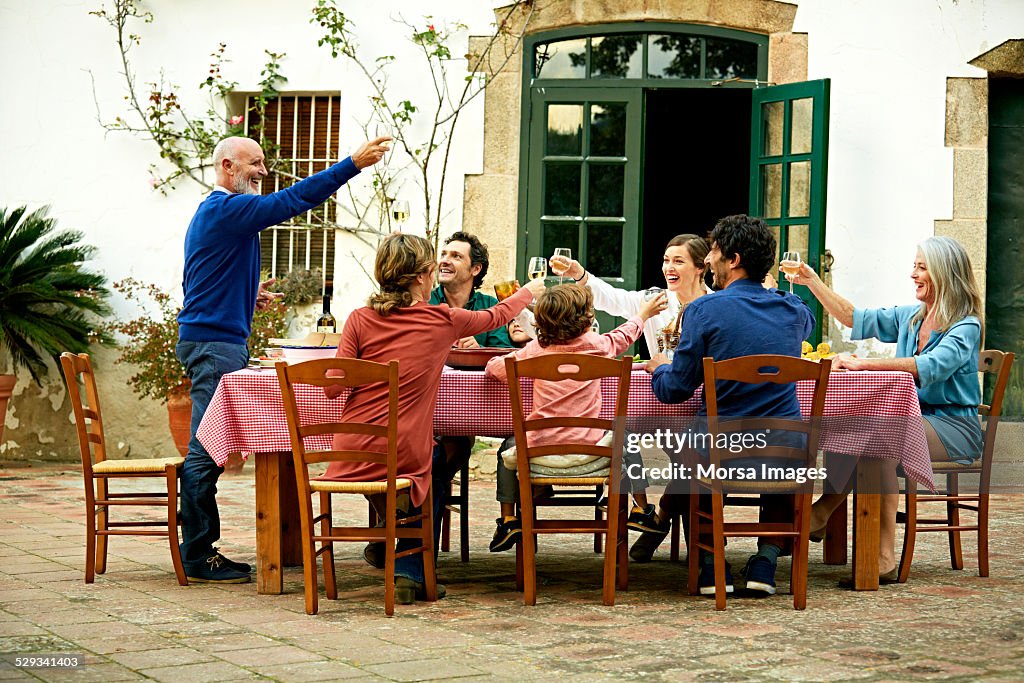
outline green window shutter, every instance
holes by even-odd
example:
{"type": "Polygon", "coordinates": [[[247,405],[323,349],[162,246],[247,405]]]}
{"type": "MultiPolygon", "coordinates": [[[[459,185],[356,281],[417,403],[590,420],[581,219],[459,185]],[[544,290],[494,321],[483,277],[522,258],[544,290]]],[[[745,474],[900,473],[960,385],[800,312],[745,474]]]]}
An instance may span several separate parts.
{"type": "MultiPolygon", "coordinates": [[[[763,218],[772,228],[778,242],[777,262],[783,251],[799,251],[804,260],[821,274],[824,258],[830,79],[824,79],[755,89],[752,96],[749,214],[763,218]]],[[[811,306],[818,322],[811,341],[820,343],[824,327],[821,306],[805,287],[796,286],[793,290],[811,306]]],[[[783,288],[787,287],[784,277],[779,277],[777,266],[772,273],[783,288]]]]}

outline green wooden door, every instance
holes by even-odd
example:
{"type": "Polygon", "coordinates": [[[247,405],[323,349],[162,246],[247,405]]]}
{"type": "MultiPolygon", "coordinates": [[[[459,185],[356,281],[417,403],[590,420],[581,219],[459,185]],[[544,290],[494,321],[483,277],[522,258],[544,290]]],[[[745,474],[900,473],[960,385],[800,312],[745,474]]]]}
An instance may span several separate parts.
{"type": "MultiPolygon", "coordinates": [[[[555,248],[566,247],[592,273],[619,287],[636,289],[638,274],[638,230],[641,163],[642,91],[638,88],[547,88],[532,89],[525,232],[518,262],[520,280],[525,281],[528,258],[535,256],[551,257],[555,248]]],[[[600,314],[598,318],[603,332],[613,328],[614,319],[600,314]]],[[[549,277],[549,283],[557,283],[557,278],[549,277]]]]}
{"type": "MultiPolygon", "coordinates": [[[[783,289],[787,286],[777,269],[777,262],[783,251],[799,251],[803,260],[822,273],[824,256],[829,106],[829,79],[754,89],[752,100],[749,213],[763,218],[775,232],[779,251],[773,273],[783,289]]],[[[822,307],[805,287],[798,286],[793,289],[813,308],[817,323],[812,342],[820,342],[823,330],[822,307]]]]}

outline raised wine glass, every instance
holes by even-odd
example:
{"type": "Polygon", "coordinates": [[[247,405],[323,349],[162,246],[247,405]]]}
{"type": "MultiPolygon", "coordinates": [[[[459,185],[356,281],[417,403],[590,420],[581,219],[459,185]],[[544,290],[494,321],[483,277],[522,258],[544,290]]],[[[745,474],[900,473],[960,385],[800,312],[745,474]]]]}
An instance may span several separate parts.
{"type": "MultiPolygon", "coordinates": [[[[551,262],[551,269],[559,278],[559,284],[562,284],[564,275],[568,268],[567,265],[564,269],[553,260],[551,262]]],[[[571,262],[572,258],[572,253],[570,248],[555,248],[553,256],[562,257],[571,262]]]]}
{"type": "MultiPolygon", "coordinates": [[[[786,251],[783,255],[779,265],[780,271],[788,275],[795,275],[799,273],[801,262],[801,257],[799,251],[786,251]]],[[[789,292],[792,293],[793,289],[793,283],[787,279],[789,286],[789,292]]]]}
{"type": "Polygon", "coordinates": [[[390,209],[392,219],[398,223],[400,228],[401,224],[405,222],[410,217],[410,211],[409,202],[406,200],[393,200],[390,209]]]}
{"type": "Polygon", "coordinates": [[[528,267],[528,277],[532,280],[546,278],[548,271],[548,266],[547,259],[543,257],[534,257],[530,259],[528,267]]]}

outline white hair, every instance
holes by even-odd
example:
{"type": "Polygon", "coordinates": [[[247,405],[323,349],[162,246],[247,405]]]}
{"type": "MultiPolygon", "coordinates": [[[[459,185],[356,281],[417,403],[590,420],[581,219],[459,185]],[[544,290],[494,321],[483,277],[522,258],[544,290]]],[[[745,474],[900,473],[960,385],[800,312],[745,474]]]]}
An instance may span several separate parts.
{"type": "MultiPolygon", "coordinates": [[[[918,245],[929,273],[934,291],[934,322],[937,329],[945,331],[953,324],[968,316],[976,316],[984,329],[981,295],[968,255],[962,245],[952,238],[943,236],[929,237],[918,245]]],[[[923,304],[911,320],[911,324],[915,324],[929,314],[927,303],[923,304]]]]}

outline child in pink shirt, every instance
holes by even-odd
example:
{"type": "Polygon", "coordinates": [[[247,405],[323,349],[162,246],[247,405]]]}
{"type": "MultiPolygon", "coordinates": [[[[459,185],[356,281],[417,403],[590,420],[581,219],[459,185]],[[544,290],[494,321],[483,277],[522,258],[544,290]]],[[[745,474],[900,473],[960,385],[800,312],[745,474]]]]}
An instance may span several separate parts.
{"type": "MultiPolygon", "coordinates": [[[[594,314],[592,293],[589,289],[575,284],[562,284],[547,290],[538,298],[535,310],[537,338],[510,354],[514,358],[525,359],[548,354],[579,353],[612,358],[621,354],[640,337],[646,320],[665,309],[667,302],[664,292],[643,304],[638,314],[614,330],[602,335],[590,331],[594,314]]],[[[537,380],[533,384],[533,410],[525,419],[574,416],[598,417],[602,407],[600,382],[565,380],[556,382],[537,380]]],[[[496,519],[497,528],[490,549],[496,553],[513,547],[521,533],[521,523],[515,515],[516,494],[518,490],[514,443],[507,439],[499,456],[497,496],[502,516],[496,519]]],[[[607,473],[607,461],[596,456],[582,455],[542,456],[531,460],[531,468],[542,474],[559,474],[564,471],[564,476],[600,476],[599,466],[607,473]]],[[[530,437],[531,446],[565,442],[605,444],[606,434],[600,429],[566,427],[541,430],[530,437]]],[[[633,491],[635,505],[630,515],[632,523],[654,514],[653,505],[648,505],[645,491],[633,491]]],[[[488,376],[507,383],[505,357],[495,357],[488,362],[485,371],[488,376]]]]}

